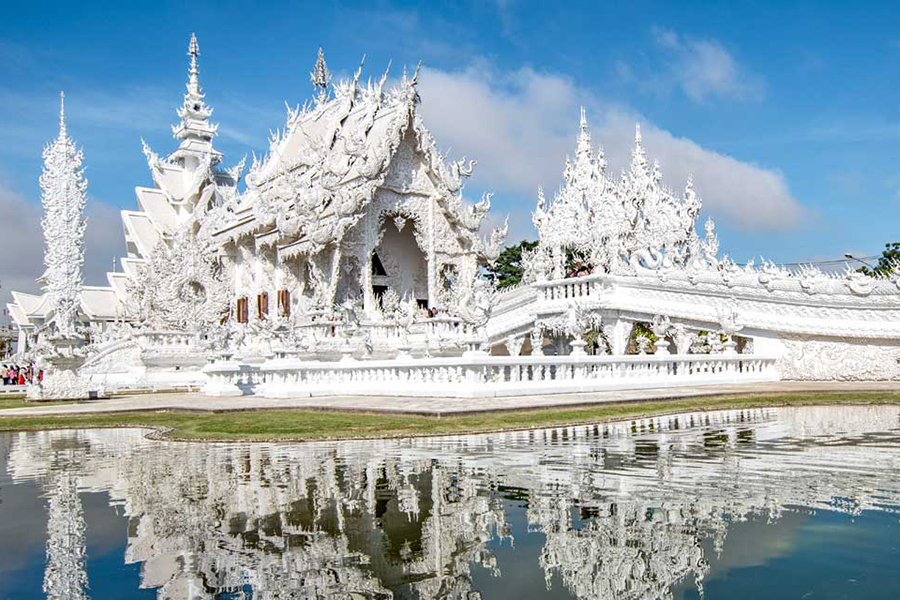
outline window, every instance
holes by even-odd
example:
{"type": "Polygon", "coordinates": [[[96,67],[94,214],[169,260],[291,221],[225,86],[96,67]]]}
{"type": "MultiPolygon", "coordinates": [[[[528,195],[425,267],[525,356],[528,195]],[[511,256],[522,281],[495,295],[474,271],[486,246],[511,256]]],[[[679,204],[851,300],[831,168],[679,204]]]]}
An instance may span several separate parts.
{"type": "Polygon", "coordinates": [[[279,313],[281,316],[288,317],[290,316],[290,293],[287,289],[283,289],[278,291],[278,295],[277,297],[279,313]]]}
{"type": "Polygon", "coordinates": [[[386,276],[387,274],[385,269],[377,253],[373,253],[372,260],[372,274],[376,276],[386,276]]]}
{"type": "Polygon", "coordinates": [[[264,292],[259,294],[257,298],[258,318],[261,319],[265,319],[268,314],[268,294],[264,292]]]}
{"type": "Polygon", "coordinates": [[[245,296],[237,300],[236,310],[237,318],[237,323],[248,323],[249,312],[248,307],[248,300],[245,296]]]}

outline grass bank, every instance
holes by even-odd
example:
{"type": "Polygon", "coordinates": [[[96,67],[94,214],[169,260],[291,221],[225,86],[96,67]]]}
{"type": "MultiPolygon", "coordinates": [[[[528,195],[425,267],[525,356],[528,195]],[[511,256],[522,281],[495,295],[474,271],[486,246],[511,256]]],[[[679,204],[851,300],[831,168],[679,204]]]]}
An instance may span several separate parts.
{"type": "MultiPolygon", "coordinates": [[[[36,404],[27,400],[25,395],[5,395],[0,397],[0,410],[7,409],[35,406],[36,404]]],[[[44,406],[73,403],[75,401],[44,401],[39,405],[44,406]]]]}
{"type": "Polygon", "coordinates": [[[308,441],[328,439],[347,439],[419,436],[534,428],[563,425],[617,421],[640,417],[690,411],[794,405],[825,405],[841,403],[877,403],[900,404],[900,392],[818,393],[698,397],[668,400],[644,401],[573,408],[533,409],[441,417],[310,410],[276,409],[218,413],[174,411],[138,412],[46,417],[0,417],[0,430],[35,430],[57,428],[126,427],[150,427],[159,430],[163,437],[186,440],[249,441],[277,440],[308,441]]]}

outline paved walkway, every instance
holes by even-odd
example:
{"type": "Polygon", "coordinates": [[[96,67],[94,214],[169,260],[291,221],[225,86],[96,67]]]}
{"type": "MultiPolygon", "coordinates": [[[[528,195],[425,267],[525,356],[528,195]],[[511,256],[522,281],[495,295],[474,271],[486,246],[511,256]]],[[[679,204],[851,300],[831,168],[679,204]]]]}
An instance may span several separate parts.
{"type": "Polygon", "coordinates": [[[309,409],[421,414],[439,416],[501,410],[583,406],[606,403],[730,394],[788,393],[826,391],[858,392],[869,391],[885,391],[900,392],[900,382],[839,383],[835,382],[773,382],[765,383],[669,388],[485,399],[413,398],[354,396],[284,399],[269,399],[252,396],[233,398],[215,398],[196,393],[163,393],[122,396],[94,401],[47,406],[37,405],[21,408],[0,410],[0,417],[25,416],[55,416],[138,411],[186,410],[213,412],[261,409],[305,408],[309,409]]]}

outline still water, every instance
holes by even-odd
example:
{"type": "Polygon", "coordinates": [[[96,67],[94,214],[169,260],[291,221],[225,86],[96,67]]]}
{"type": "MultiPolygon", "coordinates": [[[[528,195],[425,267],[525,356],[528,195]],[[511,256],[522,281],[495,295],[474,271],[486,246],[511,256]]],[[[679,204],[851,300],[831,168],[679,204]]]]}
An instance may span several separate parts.
{"type": "Polygon", "coordinates": [[[465,600],[547,598],[798,598],[900,598],[900,408],[863,407],[787,408],[686,414],[604,425],[497,434],[391,441],[301,445],[164,443],[145,440],[143,430],[83,430],[0,434],[0,598],[452,598],[465,600]]]}

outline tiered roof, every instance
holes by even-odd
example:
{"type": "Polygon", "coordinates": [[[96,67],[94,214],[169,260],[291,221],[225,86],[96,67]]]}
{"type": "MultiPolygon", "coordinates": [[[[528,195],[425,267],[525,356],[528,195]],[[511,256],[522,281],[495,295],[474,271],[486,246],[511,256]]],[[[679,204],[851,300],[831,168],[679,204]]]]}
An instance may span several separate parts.
{"type": "Polygon", "coordinates": [[[418,171],[416,161],[401,157],[405,190],[439,198],[439,204],[464,237],[477,231],[490,205],[488,196],[475,206],[468,206],[461,198],[462,178],[470,175],[472,166],[460,161],[447,166],[418,113],[417,71],[410,79],[404,71],[400,86],[386,91],[387,70],[377,82],[360,83],[362,65],[351,80],[341,82],[329,90],[326,83],[330,78],[321,53],[311,77],[318,93],[313,102],[300,109],[290,109],[284,131],[273,134],[268,155],[255,161],[246,179],[249,189],[215,233],[221,239],[235,239],[253,232],[261,243],[277,243],[283,252],[314,252],[326,244],[339,240],[345,230],[359,218],[379,187],[391,188],[390,170],[398,161],[397,153],[405,139],[426,167],[418,171]]]}

